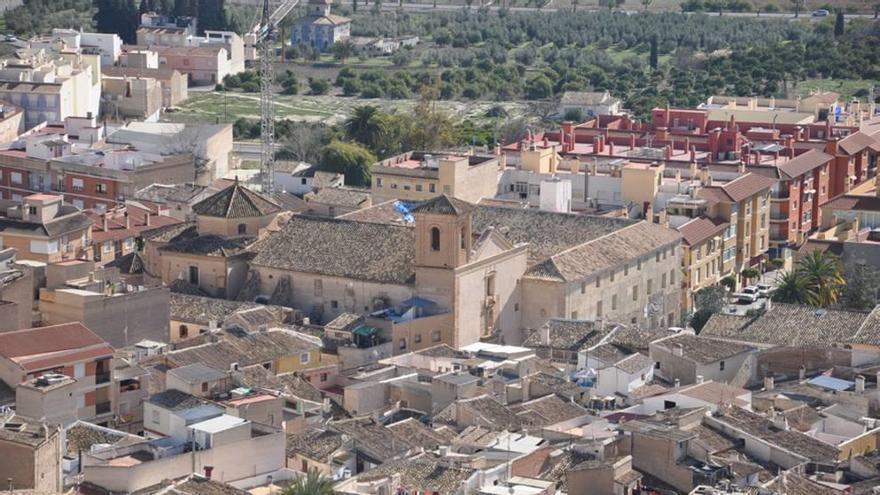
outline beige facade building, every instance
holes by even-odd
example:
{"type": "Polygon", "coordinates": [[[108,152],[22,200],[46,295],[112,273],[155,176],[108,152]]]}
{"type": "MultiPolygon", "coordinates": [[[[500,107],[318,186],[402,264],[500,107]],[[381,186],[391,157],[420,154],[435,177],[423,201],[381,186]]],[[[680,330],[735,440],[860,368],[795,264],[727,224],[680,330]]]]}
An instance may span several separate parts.
{"type": "Polygon", "coordinates": [[[315,322],[327,322],[343,313],[371,313],[367,323],[392,339],[395,354],[443,343],[457,347],[484,340],[517,343],[552,317],[579,319],[607,319],[656,326],[679,320],[679,290],[680,236],[672,229],[646,222],[472,204],[443,194],[403,214],[390,202],[347,214],[338,219],[294,217],[277,232],[270,234],[250,248],[256,255],[250,263],[259,276],[261,294],[303,311],[315,322]]]}
{"type": "Polygon", "coordinates": [[[8,247],[15,248],[20,259],[51,263],[88,257],[91,249],[91,220],[75,207],[62,203],[62,196],[47,194],[32,194],[19,201],[0,200],[0,247],[8,247]]]}
{"type": "Polygon", "coordinates": [[[281,210],[280,206],[236,182],[234,184],[194,205],[195,222],[175,225],[144,234],[147,271],[168,285],[180,279],[214,297],[235,298],[243,287],[248,270],[249,247],[272,225],[281,210]]]}
{"type": "Polygon", "coordinates": [[[31,490],[38,493],[58,493],[62,491],[62,475],[61,460],[63,452],[63,442],[60,428],[54,425],[41,424],[38,420],[16,416],[0,419],[0,460],[0,477],[7,481],[10,488],[17,490],[31,490]]]}
{"type": "Polygon", "coordinates": [[[160,84],[162,91],[162,97],[161,106],[166,108],[176,106],[185,101],[188,97],[188,85],[186,76],[179,71],[167,68],[149,68],[113,66],[103,68],[103,74],[105,78],[109,77],[118,78],[122,77],[152,79],[156,81],[160,84]]]}
{"type": "Polygon", "coordinates": [[[160,82],[153,78],[124,76],[118,77],[103,75],[102,80],[102,114],[117,121],[132,119],[151,121],[157,121],[163,105],[163,88],[160,82]]]}
{"type": "Polygon", "coordinates": [[[496,195],[499,167],[499,158],[494,156],[431,154],[420,152],[409,152],[375,163],[372,169],[372,182],[371,189],[375,203],[396,199],[407,201],[421,201],[430,199],[442,194],[475,203],[482,198],[492,198],[496,195]]]}

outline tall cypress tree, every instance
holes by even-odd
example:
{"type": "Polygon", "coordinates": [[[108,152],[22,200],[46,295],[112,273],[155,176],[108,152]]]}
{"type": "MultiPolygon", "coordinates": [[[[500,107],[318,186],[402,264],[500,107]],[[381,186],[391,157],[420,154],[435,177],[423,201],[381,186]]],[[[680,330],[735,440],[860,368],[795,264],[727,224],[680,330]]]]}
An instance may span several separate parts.
{"type": "Polygon", "coordinates": [[[836,20],[834,30],[834,34],[836,38],[843,35],[845,31],[845,23],[844,14],[842,10],[838,10],[836,16],[836,20]]]}
{"type": "Polygon", "coordinates": [[[650,45],[649,64],[652,69],[656,70],[658,67],[658,39],[656,35],[651,38],[650,45]]]}

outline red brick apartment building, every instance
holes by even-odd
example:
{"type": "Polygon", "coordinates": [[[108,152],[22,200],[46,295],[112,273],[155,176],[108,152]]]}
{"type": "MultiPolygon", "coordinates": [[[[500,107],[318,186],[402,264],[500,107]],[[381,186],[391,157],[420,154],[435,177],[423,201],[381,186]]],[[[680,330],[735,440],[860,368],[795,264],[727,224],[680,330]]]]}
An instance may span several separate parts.
{"type": "Polygon", "coordinates": [[[880,133],[869,134],[855,126],[834,125],[831,121],[800,123],[762,121],[755,122],[739,121],[733,116],[725,120],[712,120],[707,109],[683,109],[666,107],[653,109],[649,122],[639,121],[628,115],[601,115],[580,124],[562,123],[560,130],[547,132],[533,139],[507,145],[504,149],[509,166],[516,166],[519,152],[528,147],[554,147],[564,161],[576,158],[584,169],[597,161],[626,160],[632,162],[662,162],[666,164],[665,173],[671,176],[680,173],[684,178],[696,179],[698,170],[708,167],[714,177],[731,180],[745,172],[754,172],[776,179],[778,184],[772,190],[773,202],[771,236],[771,255],[776,248],[799,245],[820,225],[822,205],[875,176],[880,152],[880,133]]]}

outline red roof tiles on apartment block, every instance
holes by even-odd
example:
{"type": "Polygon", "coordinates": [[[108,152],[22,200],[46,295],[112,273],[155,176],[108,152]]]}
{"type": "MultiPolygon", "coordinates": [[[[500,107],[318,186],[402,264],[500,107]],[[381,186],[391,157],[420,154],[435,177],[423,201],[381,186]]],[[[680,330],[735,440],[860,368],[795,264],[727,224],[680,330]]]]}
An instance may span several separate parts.
{"type": "Polygon", "coordinates": [[[839,142],[839,148],[850,155],[856,154],[876,144],[877,142],[874,138],[863,132],[859,131],[846,137],[839,142]]]}
{"type": "Polygon", "coordinates": [[[76,322],[0,333],[0,355],[16,363],[28,371],[44,369],[79,361],[112,356],[113,348],[104,340],[80,323],[76,322]]]}
{"type": "Polygon", "coordinates": [[[813,170],[831,161],[833,157],[823,152],[814,149],[800,155],[778,166],[778,170],[784,179],[793,179],[813,170]]]}
{"type": "Polygon", "coordinates": [[[705,217],[699,217],[688,222],[680,226],[678,230],[682,236],[685,243],[690,246],[693,246],[720,233],[730,224],[720,219],[712,219],[705,217]]]}
{"type": "Polygon", "coordinates": [[[773,179],[760,174],[753,173],[749,173],[729,182],[721,186],[722,190],[735,202],[740,202],[772,187],[777,182],[773,179]]]}

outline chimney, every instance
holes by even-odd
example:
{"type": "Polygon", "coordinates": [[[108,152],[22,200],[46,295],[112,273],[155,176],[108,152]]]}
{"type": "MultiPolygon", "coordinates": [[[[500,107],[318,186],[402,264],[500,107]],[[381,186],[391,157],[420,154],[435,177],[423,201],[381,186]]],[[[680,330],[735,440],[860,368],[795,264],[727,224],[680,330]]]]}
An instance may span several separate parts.
{"type": "Polygon", "coordinates": [[[102,214],[102,228],[104,232],[107,232],[109,229],[108,215],[106,212],[102,214]]]}
{"type": "Polygon", "coordinates": [[[738,165],[738,173],[743,176],[746,172],[746,165],[745,161],[741,160],[738,165]]]}
{"type": "Polygon", "coordinates": [[[828,155],[836,156],[838,152],[839,148],[838,143],[838,138],[828,138],[826,142],[825,151],[828,155]]]}
{"type": "Polygon", "coordinates": [[[804,139],[805,141],[809,141],[811,139],[810,132],[810,127],[806,127],[804,130],[804,139]]]}
{"type": "Polygon", "coordinates": [[[521,386],[522,396],[521,400],[526,401],[530,399],[530,376],[525,376],[521,378],[521,386]]]}
{"type": "Polygon", "coordinates": [[[696,160],[696,147],[697,146],[693,145],[690,148],[690,160],[691,162],[695,162],[696,160]]]}
{"type": "Polygon", "coordinates": [[[148,210],[145,214],[145,225],[147,226],[151,226],[151,217],[152,213],[149,211],[148,210]]]}
{"type": "Polygon", "coordinates": [[[665,150],[665,156],[667,160],[671,159],[673,155],[673,148],[672,144],[667,144],[665,150]]]}
{"type": "Polygon", "coordinates": [[[689,137],[685,137],[684,142],[684,144],[682,149],[685,153],[686,152],[690,149],[690,141],[689,137]]]}
{"type": "Polygon", "coordinates": [[[703,375],[697,375],[696,378],[696,383],[700,384],[704,383],[704,379],[703,375]]]}
{"type": "Polygon", "coordinates": [[[130,219],[129,212],[125,210],[124,215],[125,229],[130,229],[130,219]]]}
{"type": "Polygon", "coordinates": [[[673,383],[675,389],[681,386],[680,379],[676,378],[673,383]]]}
{"type": "Polygon", "coordinates": [[[544,324],[541,328],[540,330],[541,334],[541,340],[542,344],[547,345],[549,345],[550,341],[550,335],[549,324],[544,324]]]}
{"type": "Polygon", "coordinates": [[[611,156],[615,155],[614,154],[614,145],[612,141],[609,141],[608,144],[608,154],[611,156]]]}
{"type": "Polygon", "coordinates": [[[567,147],[566,138],[566,134],[564,129],[561,129],[560,132],[559,143],[560,141],[560,149],[562,153],[566,153],[568,151],[567,147]]]}
{"type": "Polygon", "coordinates": [[[630,134],[630,142],[629,146],[630,150],[633,150],[635,148],[636,142],[636,138],[635,134],[630,134]]]}
{"type": "Polygon", "coordinates": [[[697,166],[696,161],[692,159],[689,164],[689,180],[693,180],[698,178],[697,175],[697,166]]]}
{"type": "Polygon", "coordinates": [[[769,391],[771,391],[775,389],[775,378],[772,376],[766,376],[763,381],[764,385],[764,390],[769,391]]]}
{"type": "Polygon", "coordinates": [[[825,133],[825,139],[828,140],[832,138],[832,128],[831,115],[830,115],[826,118],[825,133]]]}
{"type": "Polygon", "coordinates": [[[672,354],[679,357],[683,356],[683,346],[679,343],[674,343],[672,347],[672,354]]]}
{"type": "Polygon", "coordinates": [[[703,187],[707,187],[712,185],[712,178],[708,166],[703,166],[700,171],[700,183],[703,187]]]}
{"type": "Polygon", "coordinates": [[[206,479],[211,480],[213,468],[213,466],[209,466],[205,465],[203,469],[204,469],[204,475],[206,479]]]}
{"type": "Polygon", "coordinates": [[[806,370],[805,366],[801,366],[799,369],[799,381],[801,381],[805,380],[806,376],[806,370]]]}
{"type": "Polygon", "coordinates": [[[857,375],[855,378],[855,394],[859,395],[863,394],[865,390],[865,377],[862,375],[857,375]]]}

